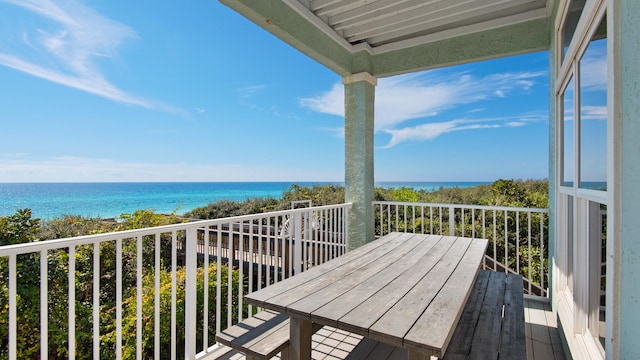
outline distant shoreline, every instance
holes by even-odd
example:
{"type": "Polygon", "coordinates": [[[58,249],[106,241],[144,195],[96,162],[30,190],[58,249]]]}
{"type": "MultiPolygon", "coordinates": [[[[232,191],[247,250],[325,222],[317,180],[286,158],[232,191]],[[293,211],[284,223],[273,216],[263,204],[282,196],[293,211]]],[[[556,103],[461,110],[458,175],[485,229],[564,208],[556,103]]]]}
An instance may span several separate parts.
{"type": "MultiPolygon", "coordinates": [[[[12,215],[18,209],[31,208],[34,217],[49,219],[65,215],[77,215],[89,217],[111,218],[140,209],[152,209],[157,212],[182,214],[192,210],[221,200],[242,201],[254,198],[281,198],[285,190],[295,184],[301,186],[326,185],[344,186],[344,182],[319,182],[160,182],[50,183],[0,183],[0,216],[12,215]]],[[[375,182],[375,187],[388,188],[408,187],[418,190],[433,191],[445,186],[451,188],[458,187],[465,188],[489,184],[493,182],[452,181],[448,182],[381,182],[375,182]]]]}

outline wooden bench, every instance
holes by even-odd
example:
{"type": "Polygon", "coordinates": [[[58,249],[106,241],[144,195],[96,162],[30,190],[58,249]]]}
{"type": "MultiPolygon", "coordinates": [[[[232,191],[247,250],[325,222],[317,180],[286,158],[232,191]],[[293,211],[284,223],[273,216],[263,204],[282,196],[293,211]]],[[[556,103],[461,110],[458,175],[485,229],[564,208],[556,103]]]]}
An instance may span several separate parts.
{"type": "Polygon", "coordinates": [[[247,360],[262,359],[269,359],[281,352],[281,359],[284,360],[288,359],[289,336],[289,316],[273,311],[264,310],[238,324],[228,328],[216,335],[216,341],[233,349],[241,352],[246,355],[247,360]]]}
{"type": "MultiPolygon", "coordinates": [[[[481,270],[478,275],[471,293],[459,320],[458,324],[446,349],[444,360],[478,359],[515,360],[526,360],[526,342],[524,312],[523,283],[520,275],[481,270]]],[[[365,337],[356,347],[347,358],[352,360],[369,358],[375,354],[376,358],[391,360],[406,357],[406,350],[393,347],[365,337]]]]}
{"type": "MultiPolygon", "coordinates": [[[[245,354],[247,360],[270,359],[281,352],[281,360],[287,360],[289,351],[289,339],[290,333],[289,320],[289,316],[270,310],[264,310],[237,324],[224,330],[220,333],[216,335],[216,341],[233,349],[241,352],[245,354]]],[[[314,324],[312,330],[315,334],[323,325],[314,324]]]]}

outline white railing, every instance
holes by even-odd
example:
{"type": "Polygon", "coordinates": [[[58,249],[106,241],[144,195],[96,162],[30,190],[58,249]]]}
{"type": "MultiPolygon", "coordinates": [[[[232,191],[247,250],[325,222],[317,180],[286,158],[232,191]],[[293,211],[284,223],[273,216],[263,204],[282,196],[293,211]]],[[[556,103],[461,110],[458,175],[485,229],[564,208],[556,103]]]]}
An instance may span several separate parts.
{"type": "Polygon", "coordinates": [[[241,301],[244,295],[342,254],[348,250],[347,219],[351,204],[334,205],[194,222],[167,226],[6,246],[0,247],[0,299],[7,313],[0,321],[0,328],[7,335],[3,342],[2,356],[11,359],[26,357],[29,351],[37,351],[29,357],[50,358],[138,358],[182,358],[191,359],[202,358],[215,347],[215,334],[255,311],[241,301]],[[37,324],[31,327],[26,319],[36,317],[37,324]]]}
{"type": "Polygon", "coordinates": [[[490,240],[483,266],[488,269],[522,274],[524,280],[524,289],[529,294],[543,296],[547,296],[548,276],[548,209],[468,205],[375,201],[374,208],[376,235],[381,236],[393,231],[484,238],[490,240]]]}

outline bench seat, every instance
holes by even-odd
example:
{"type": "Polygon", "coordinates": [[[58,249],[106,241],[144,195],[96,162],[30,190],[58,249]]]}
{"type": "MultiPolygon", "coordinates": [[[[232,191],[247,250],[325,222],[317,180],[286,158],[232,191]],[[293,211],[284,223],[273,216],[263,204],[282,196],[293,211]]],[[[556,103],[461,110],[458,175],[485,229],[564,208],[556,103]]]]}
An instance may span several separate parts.
{"type": "Polygon", "coordinates": [[[216,341],[233,349],[244,353],[248,359],[269,359],[281,352],[281,359],[285,360],[288,358],[289,336],[289,320],[288,316],[271,310],[264,310],[247,319],[240,323],[226,329],[216,335],[216,341]]]}
{"type": "MultiPolygon", "coordinates": [[[[478,275],[462,314],[446,350],[443,360],[482,359],[509,360],[526,360],[526,341],[524,311],[523,284],[521,275],[510,274],[481,270],[478,275]]],[[[374,358],[388,360],[406,358],[406,350],[394,347],[369,338],[364,338],[356,347],[346,359],[355,360],[374,358]]]]}

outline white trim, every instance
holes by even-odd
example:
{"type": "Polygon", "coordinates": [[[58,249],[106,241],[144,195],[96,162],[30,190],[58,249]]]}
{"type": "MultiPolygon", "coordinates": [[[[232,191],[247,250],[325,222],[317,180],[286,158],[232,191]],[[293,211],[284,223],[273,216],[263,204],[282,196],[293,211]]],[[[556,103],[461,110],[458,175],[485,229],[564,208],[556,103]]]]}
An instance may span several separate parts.
{"type": "Polygon", "coordinates": [[[374,86],[378,85],[377,84],[377,78],[376,78],[369,73],[367,72],[362,72],[358,73],[346,76],[343,77],[343,84],[345,85],[363,81],[365,81],[369,83],[374,86]]]}
{"type": "Polygon", "coordinates": [[[606,278],[606,287],[607,291],[605,295],[606,309],[606,313],[614,321],[609,321],[605,322],[605,357],[608,359],[614,358],[614,354],[618,353],[613,344],[614,332],[614,322],[619,316],[614,311],[614,295],[618,289],[614,285],[614,280],[617,274],[616,267],[619,262],[615,255],[616,243],[620,239],[616,239],[616,225],[618,222],[619,211],[615,201],[618,190],[616,166],[616,150],[614,144],[616,125],[615,127],[616,119],[614,108],[614,102],[616,102],[616,79],[614,73],[614,44],[617,40],[613,28],[614,23],[613,14],[614,7],[613,0],[607,0],[605,6],[607,21],[607,34],[608,38],[607,49],[607,142],[607,194],[608,198],[607,233],[606,260],[607,258],[606,273],[610,275],[606,278]]]}
{"type": "MultiPolygon", "coordinates": [[[[562,0],[555,23],[556,55],[556,77],[554,86],[556,99],[556,190],[557,198],[556,225],[557,263],[559,279],[556,297],[558,313],[573,358],[600,359],[606,357],[597,337],[593,337],[589,328],[600,329],[593,324],[595,315],[590,308],[596,300],[599,306],[599,281],[593,280],[593,275],[600,272],[599,250],[601,229],[600,204],[607,205],[607,271],[606,340],[607,348],[611,348],[612,330],[614,318],[611,296],[614,272],[610,268],[612,267],[613,241],[612,235],[613,187],[615,176],[613,162],[613,131],[611,101],[613,88],[611,72],[611,53],[609,41],[607,55],[609,64],[607,98],[608,109],[607,120],[607,191],[580,188],[581,177],[580,130],[580,105],[581,95],[580,62],[592,41],[607,9],[607,0],[587,0],[566,53],[564,56],[563,32],[570,0],[562,0]],[[563,186],[564,176],[564,147],[565,143],[564,128],[564,95],[571,79],[574,85],[573,123],[574,172],[572,186],[563,186]],[[573,198],[573,254],[567,254],[568,244],[569,204],[573,198]],[[573,255],[573,291],[570,290],[568,274],[571,255],[573,255]]],[[[611,31],[607,31],[607,36],[611,37],[611,31]]]]}

